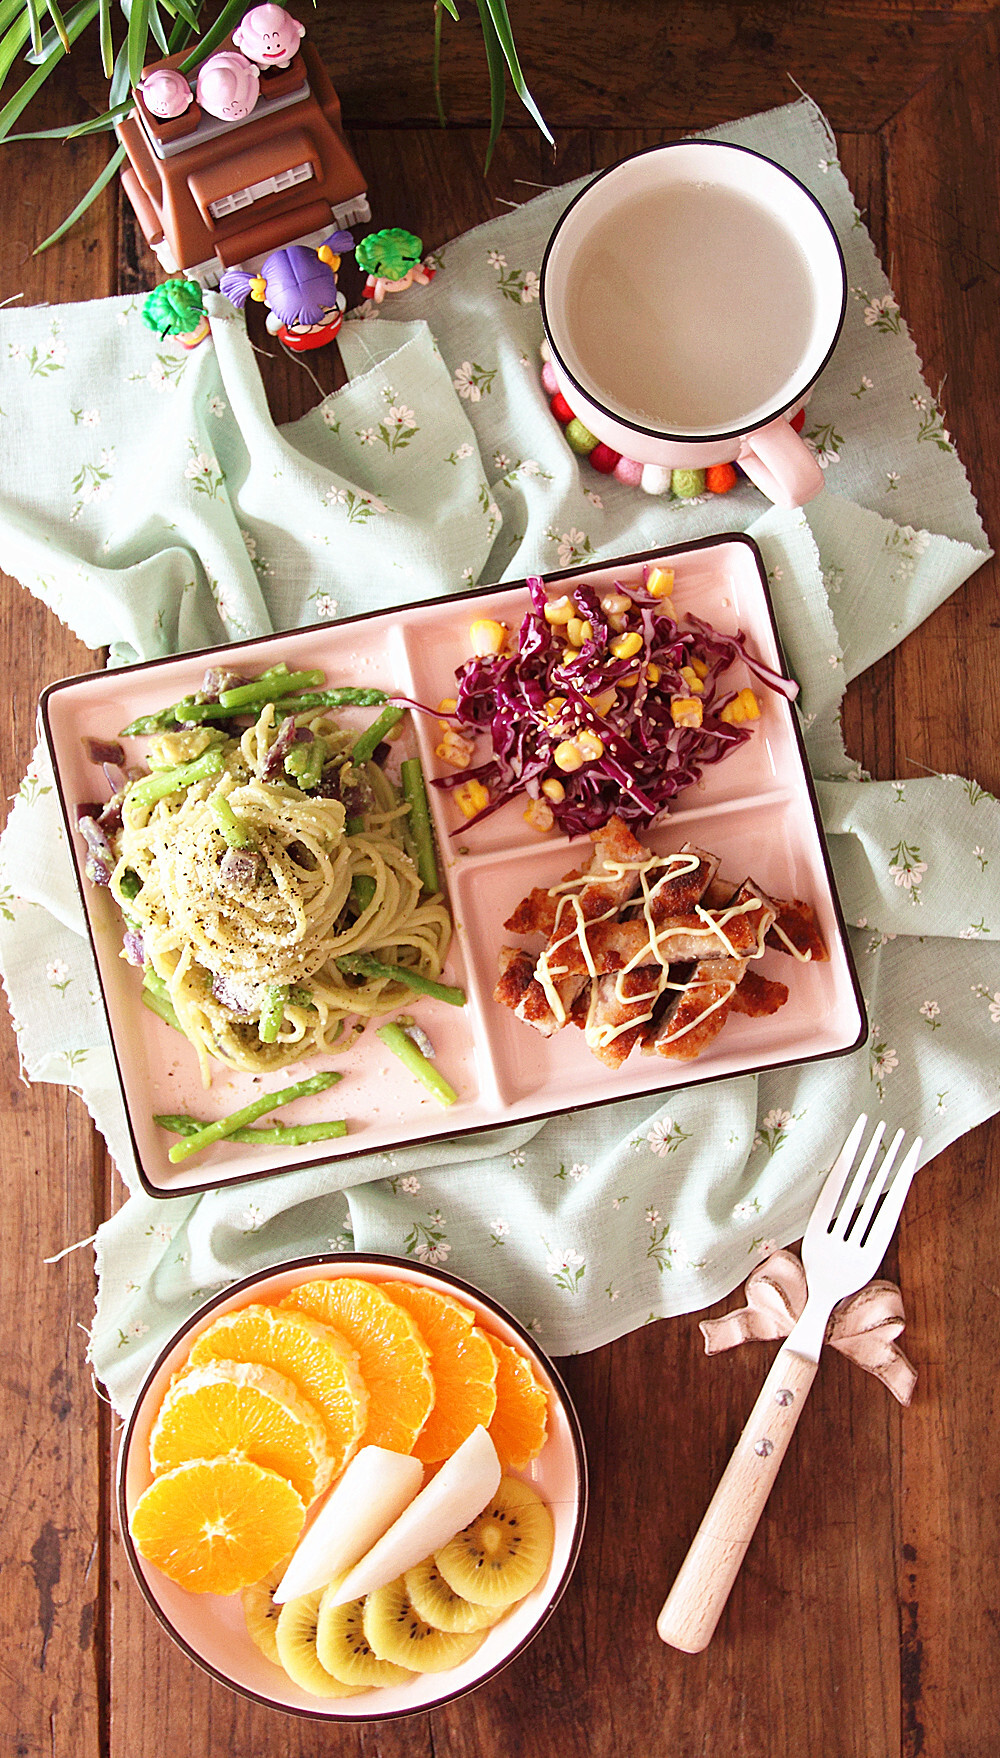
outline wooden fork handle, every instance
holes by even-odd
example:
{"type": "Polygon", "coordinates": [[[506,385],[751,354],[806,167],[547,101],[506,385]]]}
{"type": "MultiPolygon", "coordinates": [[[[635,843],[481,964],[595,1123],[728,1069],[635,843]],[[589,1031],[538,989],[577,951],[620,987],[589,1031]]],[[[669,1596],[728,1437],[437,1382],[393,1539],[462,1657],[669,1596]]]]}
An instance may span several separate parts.
{"type": "Polygon", "coordinates": [[[817,1364],[781,1347],[657,1620],[657,1632],[664,1642],[688,1653],[701,1652],[711,1639],[765,1505],[817,1369],[817,1364]]]}

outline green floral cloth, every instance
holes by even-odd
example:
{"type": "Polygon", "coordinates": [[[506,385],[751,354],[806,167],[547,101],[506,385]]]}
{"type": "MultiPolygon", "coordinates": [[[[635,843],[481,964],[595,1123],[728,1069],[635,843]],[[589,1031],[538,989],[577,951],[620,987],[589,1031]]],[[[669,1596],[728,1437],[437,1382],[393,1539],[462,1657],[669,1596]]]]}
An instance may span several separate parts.
{"type": "Polygon", "coordinates": [[[539,383],[538,269],[545,239],[573,187],[553,191],[445,247],[434,282],[344,323],[341,345],[351,382],[293,425],[273,426],[241,316],[210,295],[214,340],[189,354],[145,330],[134,299],[0,314],[0,561],[94,647],[108,642],[118,663],[343,615],[732,528],[751,530],[764,554],[785,648],[802,686],[802,720],[873,1031],[854,1056],[667,1094],[438,1146],[404,1149],[191,1198],[156,1203],[138,1192],[97,987],[47,763],[36,754],[0,845],[0,957],[26,1076],[73,1085],[100,1124],[132,1196],[97,1238],[100,1290],[91,1346],[95,1368],[123,1410],[168,1334],[207,1293],[259,1267],[308,1251],[357,1248],[447,1265],[510,1305],[554,1354],[589,1348],[655,1318],[702,1307],[736,1285],[765,1252],[796,1237],[844,1133],[862,1107],[925,1136],[925,1160],[1000,1107],[1000,929],[995,904],[1000,858],[1000,806],[971,781],[940,775],[871,784],[844,755],[838,714],[846,682],[903,638],[979,566],[989,552],[964,473],[841,171],[826,122],[807,101],[716,131],[785,163],[826,205],[844,246],[852,292],[843,338],[808,408],[806,433],[826,471],[827,491],[802,512],[776,511],[745,481],[725,499],[657,500],[598,475],[568,449],[539,383]]]}

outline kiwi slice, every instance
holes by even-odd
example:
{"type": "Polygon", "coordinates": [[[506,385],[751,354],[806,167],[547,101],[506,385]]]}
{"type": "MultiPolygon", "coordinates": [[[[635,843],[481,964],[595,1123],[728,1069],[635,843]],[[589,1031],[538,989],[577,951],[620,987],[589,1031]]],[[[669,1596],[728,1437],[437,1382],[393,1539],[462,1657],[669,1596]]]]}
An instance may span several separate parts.
{"type": "Polygon", "coordinates": [[[530,1592],[542,1578],[552,1556],[554,1540],[553,1516],[533,1488],[518,1478],[505,1476],[482,1513],[433,1555],[437,1569],[453,1592],[475,1604],[504,1609],[530,1592]]]}
{"type": "Polygon", "coordinates": [[[413,1675],[412,1671],[376,1655],[366,1639],[363,1622],[365,1601],[364,1597],[339,1605],[330,1604],[334,1588],[324,1590],[319,1609],[316,1643],[317,1656],[324,1669],[345,1684],[367,1688],[406,1683],[413,1675]]]}
{"type": "Polygon", "coordinates": [[[442,1671],[458,1665],[471,1656],[485,1639],[485,1631],[450,1633],[434,1628],[422,1618],[411,1603],[403,1576],[370,1594],[364,1602],[363,1627],[367,1642],[376,1655],[412,1672],[431,1673],[442,1671]]]}
{"type": "Polygon", "coordinates": [[[317,1590],[289,1601],[282,1606],[276,1627],[276,1644],[281,1665],[292,1681],[305,1691],[317,1697],[351,1697],[366,1689],[345,1683],[328,1672],[319,1659],[316,1643],[319,1609],[324,1589],[317,1590]]]}
{"type": "Polygon", "coordinates": [[[432,1557],[405,1572],[403,1579],[413,1608],[428,1625],[445,1632],[465,1634],[490,1627],[504,1615],[506,1607],[491,1607],[474,1604],[458,1594],[444,1581],[432,1557]]]}
{"type": "Polygon", "coordinates": [[[281,1665],[276,1638],[276,1629],[281,1607],[274,1604],[272,1596],[283,1576],[290,1558],[286,1558],[277,1565],[259,1582],[242,1590],[241,1601],[248,1633],[255,1644],[267,1658],[277,1665],[281,1665]]]}

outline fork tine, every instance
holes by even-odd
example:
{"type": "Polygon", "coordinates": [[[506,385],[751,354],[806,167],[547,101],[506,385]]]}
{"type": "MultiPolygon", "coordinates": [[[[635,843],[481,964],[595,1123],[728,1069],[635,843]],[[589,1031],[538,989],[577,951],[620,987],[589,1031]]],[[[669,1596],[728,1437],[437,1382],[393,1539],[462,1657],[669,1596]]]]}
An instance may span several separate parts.
{"type": "Polygon", "coordinates": [[[905,1130],[899,1129],[888,1147],[857,1220],[852,1230],[852,1237],[856,1243],[863,1244],[866,1233],[876,1210],[879,1201],[887,1189],[890,1174],[900,1147],[905,1137],[905,1130]]]}
{"type": "Polygon", "coordinates": [[[881,1210],[871,1224],[868,1238],[864,1245],[865,1252],[870,1253],[875,1268],[885,1254],[915,1172],[922,1147],[922,1138],[917,1137],[906,1156],[884,1198],[881,1210]]]}
{"type": "Polygon", "coordinates": [[[867,1122],[867,1114],[862,1113],[855,1122],[838,1156],[826,1178],[808,1223],[809,1230],[825,1233],[837,1206],[851,1172],[856,1153],[867,1122]]]}
{"type": "Polygon", "coordinates": [[[868,1146],[844,1200],[838,1207],[834,1223],[838,1237],[845,1238],[850,1228],[855,1211],[859,1203],[885,1130],[885,1121],[880,1121],[874,1131],[868,1146]]]}

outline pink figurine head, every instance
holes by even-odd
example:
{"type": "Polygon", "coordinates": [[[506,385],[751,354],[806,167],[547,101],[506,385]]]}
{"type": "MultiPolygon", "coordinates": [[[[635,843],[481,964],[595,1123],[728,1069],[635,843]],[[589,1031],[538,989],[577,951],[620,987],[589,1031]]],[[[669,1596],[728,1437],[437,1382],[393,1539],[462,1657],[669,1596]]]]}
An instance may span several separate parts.
{"type": "Polygon", "coordinates": [[[256,6],[245,15],[233,33],[233,42],[246,56],[261,67],[287,68],[305,33],[304,27],[279,4],[268,3],[256,6]]]}
{"type": "Polygon", "coordinates": [[[228,121],[240,121],[249,115],[256,105],[259,94],[259,69],[242,55],[233,51],[221,51],[209,57],[199,71],[196,88],[197,101],[203,110],[209,114],[228,121]]]}
{"type": "Polygon", "coordinates": [[[137,88],[146,107],[152,115],[163,120],[169,120],[183,115],[190,105],[194,95],[186,78],[174,68],[157,68],[148,73],[137,88]]]}

